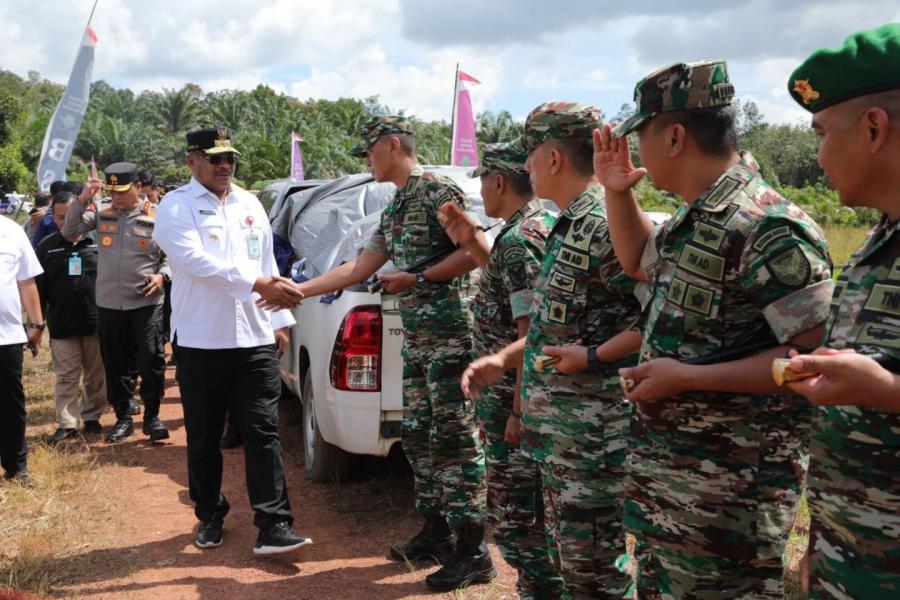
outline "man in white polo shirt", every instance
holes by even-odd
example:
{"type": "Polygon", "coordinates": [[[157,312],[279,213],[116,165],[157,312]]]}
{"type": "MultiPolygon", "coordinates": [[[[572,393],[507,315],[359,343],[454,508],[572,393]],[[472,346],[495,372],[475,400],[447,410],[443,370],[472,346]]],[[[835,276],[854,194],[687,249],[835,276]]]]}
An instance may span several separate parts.
{"type": "Polygon", "coordinates": [[[193,174],[190,183],[168,194],[159,208],[153,238],[167,255],[173,268],[171,326],[177,359],[177,373],[187,430],[189,490],[200,523],[195,542],[201,549],[221,545],[223,522],[230,506],[221,492],[222,456],[219,445],[228,411],[245,441],[246,479],[250,502],[255,512],[254,523],[260,530],[254,550],[257,555],[289,552],[312,542],[294,533],[277,427],[277,406],[281,388],[278,356],[287,343],[287,330],[295,321],[288,309],[298,305],[302,297],[291,280],[279,277],[272,250],[272,235],[266,215],[256,197],[231,183],[238,153],[232,145],[229,129],[211,128],[187,133],[187,162],[193,174]],[[269,313],[255,304],[256,299],[275,311],[269,313]]]}
{"type": "Polygon", "coordinates": [[[33,355],[37,355],[44,326],[37,287],[34,278],[43,272],[25,232],[13,221],[5,217],[0,217],[0,461],[6,478],[30,486],[30,479],[27,469],[27,447],[25,437],[26,422],[25,397],[22,382],[23,344],[28,343],[32,350],[33,355]],[[21,317],[23,305],[29,320],[24,329],[21,317]]]}

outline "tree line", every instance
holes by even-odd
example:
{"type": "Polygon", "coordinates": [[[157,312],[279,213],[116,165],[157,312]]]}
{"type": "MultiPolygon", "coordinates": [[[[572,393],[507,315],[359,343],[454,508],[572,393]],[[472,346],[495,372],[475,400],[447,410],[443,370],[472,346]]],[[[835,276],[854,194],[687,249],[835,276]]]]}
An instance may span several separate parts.
{"type": "MultiPolygon", "coordinates": [[[[102,80],[92,83],[89,106],[69,166],[69,180],[86,180],[92,156],[99,166],[122,160],[134,161],[174,186],[188,181],[190,174],[184,164],[184,133],[197,127],[228,126],[234,133],[234,143],[242,152],[236,179],[247,188],[260,189],[269,181],[289,175],[290,133],[294,130],[304,138],[303,151],[306,177],[326,179],[365,170],[364,163],[348,153],[359,140],[360,127],[373,115],[394,113],[393,109],[380,103],[377,95],[362,99],[298,100],[262,84],[251,90],[219,90],[206,92],[191,82],[178,89],[149,90],[136,93],[129,89],[117,89],[102,80]]],[[[766,123],[756,104],[738,101],[739,129],[742,148],[752,152],[760,164],[765,178],[784,194],[802,205],[821,223],[849,225],[871,224],[877,217],[872,211],[843,209],[816,161],[817,138],[806,124],[774,124],[766,123]]],[[[43,137],[53,110],[63,93],[63,86],[47,80],[32,70],[25,79],[9,71],[0,70],[0,191],[35,192],[35,174],[43,137]]],[[[446,120],[428,121],[412,118],[421,163],[446,164],[450,149],[450,125],[446,120]]],[[[511,140],[523,132],[523,123],[515,120],[508,111],[480,113],[476,119],[478,141],[487,143],[511,140]]],[[[646,207],[667,210],[675,207],[675,200],[642,182],[639,193],[646,207]]],[[[633,108],[625,104],[614,118],[625,118],[633,108]]]]}

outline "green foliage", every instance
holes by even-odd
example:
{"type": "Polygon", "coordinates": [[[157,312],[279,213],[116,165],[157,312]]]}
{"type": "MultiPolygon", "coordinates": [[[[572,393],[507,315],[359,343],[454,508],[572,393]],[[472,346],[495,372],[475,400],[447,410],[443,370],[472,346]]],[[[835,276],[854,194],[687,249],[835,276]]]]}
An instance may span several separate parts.
{"type": "Polygon", "coordinates": [[[7,192],[12,192],[14,191],[23,192],[27,190],[33,178],[22,161],[21,154],[21,147],[19,142],[15,142],[0,147],[0,191],[7,192]]]}
{"type": "MultiPolygon", "coordinates": [[[[92,156],[100,169],[112,162],[130,160],[160,176],[169,186],[188,182],[191,173],[184,163],[184,133],[194,127],[217,125],[232,128],[236,147],[242,151],[237,175],[252,188],[261,189],[267,182],[289,175],[291,131],[304,137],[303,148],[306,177],[326,179],[366,170],[365,162],[348,154],[359,139],[360,127],[374,115],[405,112],[380,103],[378,98],[299,101],[262,84],[251,90],[223,90],[204,93],[199,86],[189,83],[180,88],[136,93],[128,89],[115,89],[103,80],[92,83],[90,102],[69,167],[69,179],[86,180],[92,156]]],[[[737,102],[741,148],[750,150],[759,162],[767,179],[821,223],[840,226],[865,226],[877,221],[877,214],[869,209],[853,210],[841,207],[816,161],[816,136],[805,124],[769,125],[753,102],[737,102]]],[[[48,121],[64,89],[30,71],[26,80],[0,68],[0,190],[35,191],[34,175],[48,121]]],[[[450,123],[442,121],[412,120],[420,161],[424,164],[446,164],[450,153],[450,123]]],[[[524,123],[515,121],[509,111],[485,112],[476,117],[479,143],[510,141],[524,132],[524,123]]],[[[635,191],[644,209],[672,213],[680,201],[643,180],[635,191]]],[[[612,120],[622,121],[633,113],[632,104],[623,105],[612,120]]],[[[633,161],[639,165],[636,134],[630,137],[633,161]]]]}
{"type": "Polygon", "coordinates": [[[171,165],[167,166],[157,175],[164,180],[166,185],[180,185],[186,183],[190,180],[191,174],[189,167],[183,164],[179,165],[181,166],[171,165]]]}
{"type": "MultiPolygon", "coordinates": [[[[262,84],[251,90],[222,90],[205,93],[197,85],[189,83],[180,88],[136,93],[128,89],[116,89],[103,80],[92,83],[90,102],[70,164],[70,178],[79,178],[93,156],[100,168],[112,162],[130,160],[160,175],[168,184],[184,183],[190,175],[184,164],[184,133],[195,127],[226,126],[234,132],[235,145],[242,151],[237,174],[252,186],[289,175],[291,131],[303,136],[304,167],[308,178],[330,178],[366,170],[365,162],[351,156],[348,151],[358,143],[361,126],[374,115],[403,112],[381,104],[376,96],[361,99],[315,100],[299,101],[262,84]]],[[[0,69],[0,147],[6,147],[6,129],[20,141],[17,150],[6,150],[7,164],[14,155],[25,168],[25,188],[32,189],[44,133],[63,88],[31,72],[27,80],[0,69]]],[[[413,119],[420,161],[427,164],[446,164],[450,150],[450,126],[446,121],[430,122],[413,119]]],[[[483,143],[508,141],[522,134],[524,127],[507,112],[478,114],[478,139],[483,143]]],[[[9,175],[18,182],[19,175],[9,175]]]]}
{"type": "Polygon", "coordinates": [[[797,188],[787,186],[780,189],[781,193],[787,198],[804,209],[816,222],[824,226],[869,227],[877,223],[880,216],[874,209],[866,208],[853,209],[845,207],[840,204],[837,192],[820,181],[814,185],[797,188]]]}
{"type": "Polygon", "coordinates": [[[662,212],[672,214],[682,202],[677,197],[653,187],[645,177],[638,184],[635,188],[635,195],[644,211],[662,212]]]}
{"type": "Polygon", "coordinates": [[[10,142],[14,132],[20,125],[23,112],[20,101],[13,95],[9,92],[0,88],[0,146],[4,145],[10,142]]]}

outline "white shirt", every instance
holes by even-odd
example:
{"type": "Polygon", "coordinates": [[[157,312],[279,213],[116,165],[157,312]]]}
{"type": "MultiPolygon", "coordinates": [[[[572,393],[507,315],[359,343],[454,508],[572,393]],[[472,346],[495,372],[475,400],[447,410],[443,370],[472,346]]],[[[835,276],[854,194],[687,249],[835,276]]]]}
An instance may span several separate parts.
{"type": "Polygon", "coordinates": [[[266,214],[255,196],[233,184],[223,202],[192,177],[190,183],[167,194],[159,206],[152,237],[167,255],[172,269],[171,328],[179,346],[204,349],[222,349],[254,347],[274,343],[273,329],[294,325],[295,321],[289,310],[270,312],[257,308],[254,301],[260,297],[251,290],[258,276],[279,275],[274,258],[271,229],[266,214]]]}
{"type": "Polygon", "coordinates": [[[0,345],[21,344],[27,342],[27,337],[23,328],[21,300],[18,287],[18,282],[29,279],[41,274],[43,270],[23,229],[12,220],[4,216],[0,216],[0,345]]]}

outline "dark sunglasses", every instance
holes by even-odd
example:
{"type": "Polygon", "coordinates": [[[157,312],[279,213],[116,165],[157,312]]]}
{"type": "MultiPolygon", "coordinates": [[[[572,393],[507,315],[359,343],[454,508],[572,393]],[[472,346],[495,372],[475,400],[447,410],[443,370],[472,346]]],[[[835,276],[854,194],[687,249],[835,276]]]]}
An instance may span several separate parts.
{"type": "Polygon", "coordinates": [[[213,165],[219,165],[224,161],[231,165],[236,164],[237,160],[235,155],[228,153],[209,156],[205,154],[201,153],[196,153],[197,155],[202,157],[206,160],[213,165]]]}

